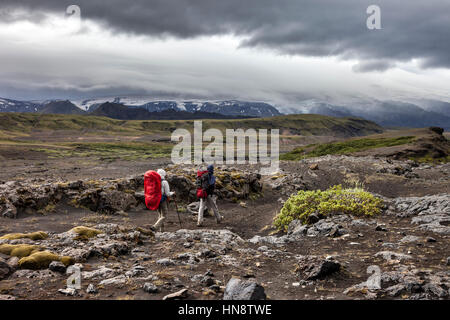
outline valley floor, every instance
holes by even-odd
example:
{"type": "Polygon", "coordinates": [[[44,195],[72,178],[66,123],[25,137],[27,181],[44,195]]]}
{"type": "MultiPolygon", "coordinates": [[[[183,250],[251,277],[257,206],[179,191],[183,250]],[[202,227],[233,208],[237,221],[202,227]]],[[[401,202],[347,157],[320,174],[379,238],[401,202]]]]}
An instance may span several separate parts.
{"type": "MultiPolygon", "coordinates": [[[[0,243],[24,243],[35,244],[62,255],[75,256],[82,267],[82,289],[73,296],[67,296],[57,291],[65,288],[67,275],[46,269],[35,271],[11,267],[11,272],[0,281],[0,297],[23,299],[157,299],[186,287],[189,299],[221,299],[226,285],[231,277],[255,280],[263,286],[269,299],[448,299],[450,294],[450,176],[450,164],[436,165],[417,165],[410,161],[400,161],[369,157],[326,156],[295,162],[281,162],[281,175],[263,178],[263,190],[258,197],[241,201],[217,200],[225,222],[217,226],[214,218],[208,217],[203,228],[196,227],[196,217],[184,210],[181,214],[182,229],[172,204],[164,232],[149,236],[139,231],[155,222],[157,214],[144,209],[143,205],[115,215],[103,215],[84,209],[58,203],[49,214],[19,214],[17,219],[1,218],[0,236],[10,233],[44,231],[50,235],[46,240],[0,240],[0,243]],[[324,189],[336,184],[351,186],[358,185],[383,197],[386,207],[382,215],[372,218],[359,218],[339,215],[323,220],[309,227],[306,233],[276,234],[271,222],[290,194],[302,189],[324,189]],[[320,268],[323,261],[335,261],[340,264],[340,271],[313,279],[308,278],[305,270],[305,257],[318,260],[306,267],[320,268]],[[78,239],[67,230],[80,225],[93,227],[102,231],[102,236],[89,239],[78,239]],[[380,267],[381,289],[368,290],[364,283],[369,277],[367,268],[374,265],[380,267]],[[144,290],[144,284],[155,286],[158,292],[150,293],[144,290]],[[89,284],[93,284],[98,293],[86,293],[89,284]],[[340,234],[332,234],[338,227],[340,234]]],[[[142,161],[84,162],[75,159],[12,160],[5,163],[0,178],[4,182],[13,180],[32,185],[61,181],[114,179],[137,174],[169,164],[165,159],[142,161]]],[[[232,169],[237,172],[252,172],[258,168],[242,166],[232,169]]],[[[2,254],[0,259],[14,263],[8,255],[2,254]]],[[[180,199],[179,206],[183,208],[189,203],[180,199]]]]}

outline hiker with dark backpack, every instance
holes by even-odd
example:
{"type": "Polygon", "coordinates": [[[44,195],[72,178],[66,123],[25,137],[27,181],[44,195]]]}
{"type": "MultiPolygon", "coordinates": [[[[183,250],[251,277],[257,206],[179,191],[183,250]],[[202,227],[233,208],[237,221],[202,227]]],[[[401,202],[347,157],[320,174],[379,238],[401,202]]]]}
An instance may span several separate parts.
{"type": "Polygon", "coordinates": [[[215,184],[216,178],[214,175],[214,166],[210,164],[207,168],[207,171],[198,171],[197,176],[197,196],[200,201],[197,226],[201,227],[203,223],[203,216],[205,208],[206,207],[214,212],[216,219],[216,223],[221,223],[223,217],[219,213],[217,206],[213,198],[215,189],[215,184]]]}
{"type": "Polygon", "coordinates": [[[168,213],[168,207],[169,197],[173,196],[176,192],[171,192],[169,184],[165,178],[167,173],[162,169],[158,169],[157,172],[149,171],[145,174],[144,179],[145,197],[146,205],[149,210],[158,210],[159,217],[156,223],[151,227],[152,231],[156,231],[158,227],[161,232],[164,226],[164,222],[168,213]]]}

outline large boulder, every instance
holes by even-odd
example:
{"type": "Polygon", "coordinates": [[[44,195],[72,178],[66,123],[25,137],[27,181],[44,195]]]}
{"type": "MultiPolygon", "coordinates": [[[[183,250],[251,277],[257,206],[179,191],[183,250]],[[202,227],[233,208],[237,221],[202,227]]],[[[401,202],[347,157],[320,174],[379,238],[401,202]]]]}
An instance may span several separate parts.
{"type": "Polygon", "coordinates": [[[266,296],[264,288],[260,285],[255,282],[251,281],[243,281],[236,278],[232,278],[228,283],[225,290],[223,300],[265,300],[266,296]]]}
{"type": "Polygon", "coordinates": [[[324,236],[337,237],[342,235],[346,233],[346,231],[343,227],[343,226],[337,223],[336,223],[330,219],[325,219],[319,221],[312,226],[312,227],[307,230],[307,235],[310,236],[324,236]]]}
{"type": "Polygon", "coordinates": [[[289,234],[287,235],[306,235],[307,229],[308,231],[308,226],[304,225],[300,220],[296,219],[289,224],[287,233],[289,234]]]}
{"type": "Polygon", "coordinates": [[[137,202],[134,196],[131,194],[114,190],[107,190],[99,193],[99,200],[97,210],[99,213],[114,214],[120,211],[126,211],[132,207],[137,205],[137,202]]]}
{"type": "Polygon", "coordinates": [[[17,210],[15,206],[10,202],[6,200],[5,199],[5,203],[1,206],[0,205],[0,209],[2,217],[9,218],[13,218],[13,219],[17,217],[17,210]]]}
{"type": "Polygon", "coordinates": [[[386,260],[390,262],[397,261],[402,261],[411,260],[412,258],[412,256],[406,254],[389,251],[381,251],[377,253],[376,252],[375,257],[381,257],[386,260]]]}
{"type": "Polygon", "coordinates": [[[388,205],[388,209],[387,213],[395,215],[400,217],[423,216],[431,216],[437,214],[441,215],[446,216],[450,215],[450,195],[446,194],[439,194],[435,195],[420,197],[399,197],[391,200],[385,199],[388,205]]]}
{"type": "Polygon", "coordinates": [[[157,293],[159,291],[157,286],[152,283],[146,282],[148,283],[144,283],[143,290],[148,293],[157,293]]]}
{"type": "Polygon", "coordinates": [[[103,280],[99,283],[101,286],[118,285],[122,285],[126,283],[127,279],[125,275],[120,275],[113,278],[103,280]]]}
{"type": "Polygon", "coordinates": [[[66,267],[62,262],[58,261],[52,261],[49,265],[49,269],[52,271],[60,273],[65,273],[66,271],[66,267]]]}
{"type": "Polygon", "coordinates": [[[196,187],[194,182],[187,177],[182,175],[169,175],[167,179],[169,183],[171,190],[176,192],[178,199],[194,200],[196,199],[196,195],[195,193],[196,187]]]}
{"type": "Polygon", "coordinates": [[[86,208],[92,211],[96,211],[98,207],[99,203],[100,194],[103,190],[100,188],[95,188],[93,189],[89,189],[81,192],[80,194],[73,198],[72,203],[72,204],[86,208]]]}
{"type": "Polygon", "coordinates": [[[0,280],[1,280],[7,277],[11,271],[11,269],[7,262],[0,258],[0,280]]]}
{"type": "Polygon", "coordinates": [[[138,175],[136,176],[131,176],[119,181],[117,184],[117,190],[124,192],[127,192],[137,190],[143,188],[144,184],[144,175],[138,175]]]}
{"type": "Polygon", "coordinates": [[[339,262],[332,259],[326,259],[315,256],[298,256],[298,269],[300,277],[304,280],[313,280],[322,279],[334,273],[339,271],[341,266],[339,262]]]}

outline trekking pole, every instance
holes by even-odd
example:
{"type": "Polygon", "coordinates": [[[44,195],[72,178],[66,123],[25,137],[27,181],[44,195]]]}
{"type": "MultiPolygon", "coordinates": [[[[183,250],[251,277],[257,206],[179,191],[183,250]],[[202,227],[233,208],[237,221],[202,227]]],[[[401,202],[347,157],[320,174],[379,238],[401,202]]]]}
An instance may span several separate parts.
{"type": "Polygon", "coordinates": [[[180,226],[180,228],[182,228],[182,224],[178,209],[177,202],[176,203],[176,199],[174,196],[173,201],[174,199],[175,208],[177,213],[180,226]]]}

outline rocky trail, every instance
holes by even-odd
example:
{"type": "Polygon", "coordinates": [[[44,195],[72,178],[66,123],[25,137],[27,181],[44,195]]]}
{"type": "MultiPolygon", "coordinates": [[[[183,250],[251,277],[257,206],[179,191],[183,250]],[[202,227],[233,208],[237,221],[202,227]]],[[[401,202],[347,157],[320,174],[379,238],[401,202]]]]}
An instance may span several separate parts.
{"type": "Polygon", "coordinates": [[[217,226],[214,218],[207,216],[204,227],[196,228],[196,217],[187,210],[188,205],[195,201],[194,168],[167,166],[169,184],[176,191],[182,225],[181,229],[173,203],[163,232],[152,233],[148,227],[156,221],[157,213],[146,210],[143,201],[143,186],[142,163],[127,171],[135,175],[124,178],[94,178],[73,180],[71,176],[34,177],[5,181],[0,186],[0,211],[2,215],[0,227],[0,299],[237,299],[241,298],[296,299],[450,299],[450,165],[420,165],[413,162],[370,157],[326,156],[297,162],[282,162],[280,174],[262,178],[255,167],[240,166],[219,168],[217,172],[218,183],[217,202],[225,221],[217,226]],[[287,234],[278,232],[272,227],[273,219],[289,196],[299,190],[324,189],[336,184],[359,185],[382,198],[384,205],[382,213],[371,218],[336,214],[306,226],[295,220],[290,224],[287,234]],[[81,290],[66,289],[67,269],[71,264],[81,269],[81,290]]]}

